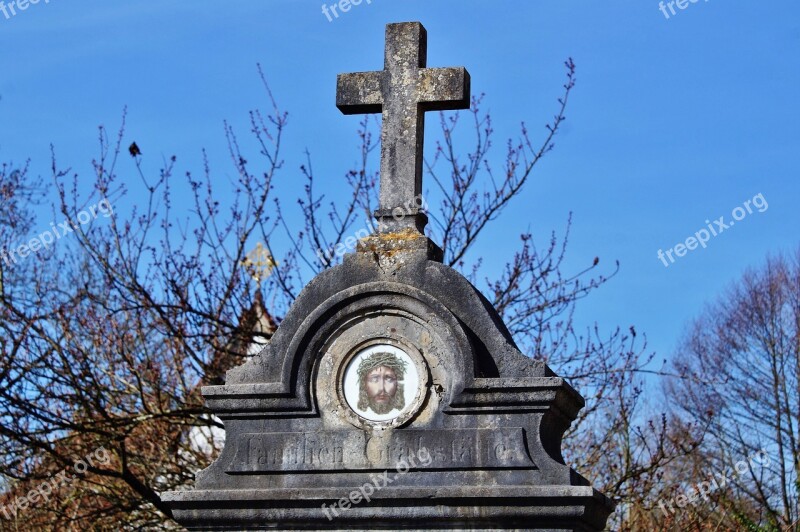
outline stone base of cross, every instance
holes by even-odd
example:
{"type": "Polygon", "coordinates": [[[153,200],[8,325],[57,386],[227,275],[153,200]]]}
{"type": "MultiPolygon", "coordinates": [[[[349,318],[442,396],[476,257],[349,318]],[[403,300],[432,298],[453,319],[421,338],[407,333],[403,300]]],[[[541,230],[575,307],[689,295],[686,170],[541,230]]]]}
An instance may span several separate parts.
{"type": "Polygon", "coordinates": [[[412,229],[422,233],[428,221],[428,217],[422,208],[413,206],[398,206],[391,210],[385,209],[377,209],[373,214],[377,222],[377,232],[382,233],[392,233],[409,229],[412,229]]]}

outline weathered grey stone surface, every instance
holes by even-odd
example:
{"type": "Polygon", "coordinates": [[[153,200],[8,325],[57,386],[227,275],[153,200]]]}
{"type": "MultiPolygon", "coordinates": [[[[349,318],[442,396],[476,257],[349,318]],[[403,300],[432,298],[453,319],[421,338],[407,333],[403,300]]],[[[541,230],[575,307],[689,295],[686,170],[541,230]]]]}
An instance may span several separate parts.
{"type": "MultiPolygon", "coordinates": [[[[218,461],[198,475],[193,490],[164,494],[178,521],[193,530],[297,529],[312,530],[602,530],[613,504],[562,461],[561,436],[583,405],[582,397],[543,363],[522,355],[491,304],[462,275],[441,263],[441,250],[420,232],[419,221],[362,239],[356,252],[346,256],[343,264],[318,275],[302,292],[267,346],[249,362],[228,372],[225,385],[203,388],[208,407],[226,423],[226,445],[218,461]],[[343,383],[349,362],[362,350],[376,345],[393,346],[407,354],[420,385],[408,395],[413,399],[396,418],[378,423],[364,418],[348,403],[343,383]]],[[[441,94],[419,79],[441,79],[424,73],[424,29],[417,23],[387,27],[387,72],[340,76],[338,105],[369,110],[391,99],[397,91],[409,91],[402,101],[446,99],[465,102],[469,97],[468,76],[463,69],[453,74],[441,94]],[[395,84],[392,64],[399,57],[416,66],[402,71],[408,80],[395,84]],[[408,50],[420,41],[417,56],[408,50]]],[[[419,176],[406,165],[385,162],[394,186],[406,187],[399,193],[381,192],[381,206],[391,210],[419,191],[419,176]]],[[[421,146],[421,114],[398,104],[401,116],[417,125],[416,137],[400,141],[393,149],[405,153],[407,142],[421,146]]],[[[418,150],[406,156],[417,166],[418,150]]]]}
{"type": "Polygon", "coordinates": [[[426,68],[427,46],[427,33],[419,22],[387,24],[384,70],[378,71],[342,74],[338,76],[336,105],[345,114],[382,113],[380,188],[379,209],[375,216],[386,228],[385,232],[393,232],[406,227],[415,227],[421,231],[427,220],[411,202],[412,198],[419,198],[422,191],[422,174],[425,111],[465,109],[469,107],[470,91],[470,77],[465,68],[426,68]],[[403,217],[391,215],[403,213],[403,217]]]}

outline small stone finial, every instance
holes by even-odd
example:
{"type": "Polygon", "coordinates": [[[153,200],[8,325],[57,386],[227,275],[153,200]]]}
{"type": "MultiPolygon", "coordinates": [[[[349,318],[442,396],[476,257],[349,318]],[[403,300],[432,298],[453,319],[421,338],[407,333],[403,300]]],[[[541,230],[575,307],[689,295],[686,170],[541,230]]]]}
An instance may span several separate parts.
{"type": "Polygon", "coordinates": [[[262,243],[258,242],[255,248],[247,254],[244,260],[240,263],[254,280],[260,285],[262,281],[268,277],[277,265],[268,249],[264,247],[262,243]]]}

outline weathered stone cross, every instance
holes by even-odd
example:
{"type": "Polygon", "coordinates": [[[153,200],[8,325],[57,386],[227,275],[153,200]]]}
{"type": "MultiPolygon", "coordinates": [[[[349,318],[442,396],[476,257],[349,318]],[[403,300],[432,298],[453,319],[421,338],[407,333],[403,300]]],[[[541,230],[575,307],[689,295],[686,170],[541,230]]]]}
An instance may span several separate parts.
{"type": "Polygon", "coordinates": [[[470,92],[470,77],[465,68],[426,68],[427,36],[425,28],[418,22],[387,24],[386,34],[384,70],[342,74],[337,77],[337,107],[345,114],[361,114],[382,112],[380,187],[379,209],[375,214],[384,232],[394,232],[404,228],[416,228],[421,233],[428,219],[419,209],[421,203],[425,111],[464,109],[469,108],[470,92]]]}

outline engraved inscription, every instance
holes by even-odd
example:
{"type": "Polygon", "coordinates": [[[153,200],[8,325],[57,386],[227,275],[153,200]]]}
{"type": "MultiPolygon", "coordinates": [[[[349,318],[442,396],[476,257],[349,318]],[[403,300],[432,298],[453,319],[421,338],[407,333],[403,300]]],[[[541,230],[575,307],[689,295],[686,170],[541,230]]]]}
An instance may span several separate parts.
{"type": "Polygon", "coordinates": [[[244,434],[239,437],[237,449],[233,462],[233,471],[329,470],[344,468],[346,450],[364,446],[364,433],[350,432],[321,432],[319,433],[284,433],[244,434]]]}
{"type": "Polygon", "coordinates": [[[394,468],[398,464],[427,451],[431,458],[428,464],[418,464],[417,469],[435,469],[536,468],[525,448],[523,428],[502,428],[498,429],[460,429],[444,431],[426,430],[396,430],[385,440],[368,441],[367,433],[359,431],[341,431],[281,433],[243,434],[238,437],[235,456],[226,470],[231,473],[299,471],[362,470],[394,468]]]}

